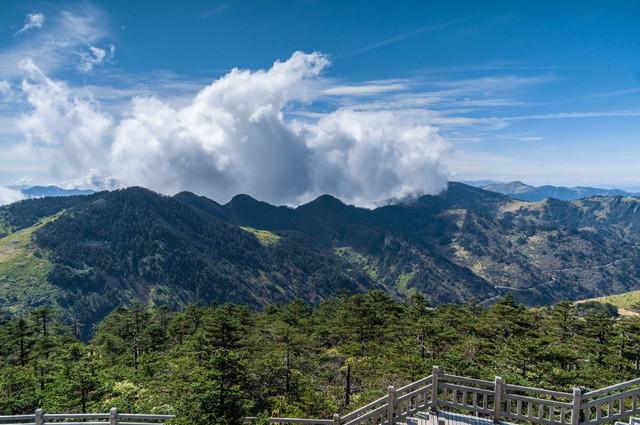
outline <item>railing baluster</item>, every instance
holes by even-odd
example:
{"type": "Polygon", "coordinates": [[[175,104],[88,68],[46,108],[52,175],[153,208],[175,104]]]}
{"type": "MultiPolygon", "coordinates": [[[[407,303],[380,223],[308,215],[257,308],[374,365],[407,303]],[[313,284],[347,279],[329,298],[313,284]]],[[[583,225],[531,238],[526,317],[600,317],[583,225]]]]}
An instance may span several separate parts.
{"type": "Polygon", "coordinates": [[[44,419],[43,410],[41,409],[37,409],[35,412],[35,424],[38,425],[43,425],[44,423],[44,419]]]}
{"type": "Polygon", "coordinates": [[[580,388],[576,387],[573,390],[573,403],[571,421],[571,425],[579,425],[580,421],[580,408],[582,401],[582,392],[580,388]]]}
{"type": "Polygon", "coordinates": [[[502,395],[502,378],[496,375],[494,383],[494,422],[500,422],[501,413],[502,395]]]}
{"type": "Polygon", "coordinates": [[[394,423],[394,415],[396,395],[396,391],[394,386],[389,386],[388,389],[388,402],[387,417],[388,423],[389,425],[393,425],[394,423]]]}
{"type": "Polygon", "coordinates": [[[433,366],[432,369],[432,393],[431,410],[435,412],[436,411],[437,411],[438,388],[438,384],[440,371],[438,366],[433,366]]]}

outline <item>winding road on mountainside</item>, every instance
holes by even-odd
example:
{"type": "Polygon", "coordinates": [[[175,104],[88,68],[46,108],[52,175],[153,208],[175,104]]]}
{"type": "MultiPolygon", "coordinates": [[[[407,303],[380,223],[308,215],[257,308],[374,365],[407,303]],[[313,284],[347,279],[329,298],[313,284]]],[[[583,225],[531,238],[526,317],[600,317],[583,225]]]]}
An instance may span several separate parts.
{"type": "MultiPolygon", "coordinates": [[[[570,267],[555,269],[550,269],[542,270],[542,272],[549,273],[567,272],[571,271],[592,270],[605,268],[634,259],[635,257],[626,257],[628,258],[616,259],[604,264],[580,267],[570,267]]],[[[529,287],[521,288],[507,286],[495,285],[492,287],[497,290],[518,291],[526,291],[536,289],[555,282],[556,277],[552,276],[550,280],[533,285],[529,287]]],[[[478,303],[480,305],[486,305],[501,297],[504,294],[500,294],[483,300],[478,303]]]]}

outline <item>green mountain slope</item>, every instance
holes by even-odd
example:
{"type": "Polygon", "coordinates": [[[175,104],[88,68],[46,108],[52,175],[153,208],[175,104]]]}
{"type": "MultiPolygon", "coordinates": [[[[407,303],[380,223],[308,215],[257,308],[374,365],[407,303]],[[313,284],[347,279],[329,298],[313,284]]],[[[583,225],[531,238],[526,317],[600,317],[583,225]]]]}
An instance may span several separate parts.
{"type": "Polygon", "coordinates": [[[125,190],[97,194],[61,215],[58,219],[34,232],[34,243],[46,252],[53,266],[46,280],[64,292],[57,302],[82,323],[93,323],[117,306],[137,300],[146,303],[167,305],[176,309],[197,302],[236,302],[258,307],[268,304],[286,302],[299,297],[316,303],[341,290],[353,293],[377,287],[376,283],[312,240],[294,232],[272,235],[259,231],[252,231],[224,223],[213,216],[192,208],[172,198],[159,195],[144,189],[133,188],[125,190]]]}
{"type": "Polygon", "coordinates": [[[424,196],[412,202],[370,210],[352,207],[326,196],[295,209],[271,206],[244,196],[235,198],[227,205],[212,203],[207,208],[205,200],[184,194],[179,195],[182,201],[206,210],[229,222],[271,230],[297,230],[335,249],[337,253],[365,271],[389,290],[402,294],[417,290],[437,302],[458,302],[473,297],[480,301],[492,301],[500,294],[511,291],[518,300],[527,304],[548,304],[562,300],[609,294],[640,287],[640,214],[640,200],[633,198],[615,197],[595,197],[568,202],[552,199],[536,202],[515,201],[506,196],[453,182],[447,191],[438,196],[424,196]]]}
{"type": "MultiPolygon", "coordinates": [[[[51,300],[57,299],[63,291],[48,281],[48,275],[53,266],[43,251],[36,247],[32,240],[33,233],[48,223],[56,219],[58,215],[42,220],[36,224],[10,234],[0,239],[0,305],[10,312],[19,312],[34,308],[52,305],[51,300]]],[[[57,305],[54,300],[53,305],[57,305]]]]}
{"type": "Polygon", "coordinates": [[[74,206],[85,201],[88,198],[84,196],[70,196],[68,197],[58,197],[24,200],[0,207],[0,237],[6,236],[9,233],[32,226],[44,218],[54,215],[63,210],[74,206]]]}

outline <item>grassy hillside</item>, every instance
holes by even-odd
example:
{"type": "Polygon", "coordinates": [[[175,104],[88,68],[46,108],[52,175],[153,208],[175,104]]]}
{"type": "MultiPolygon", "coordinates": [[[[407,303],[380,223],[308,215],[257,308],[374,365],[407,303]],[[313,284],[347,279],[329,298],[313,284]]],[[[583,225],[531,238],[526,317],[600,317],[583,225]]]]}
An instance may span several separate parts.
{"type": "Polygon", "coordinates": [[[60,197],[44,198],[24,200],[0,207],[0,237],[6,236],[9,233],[29,227],[34,225],[44,218],[52,216],[65,209],[71,208],[89,199],[89,197],[81,196],[70,196],[68,197],[60,197]]]}
{"type": "Polygon", "coordinates": [[[43,219],[34,225],[7,235],[0,239],[0,305],[7,311],[15,313],[27,311],[28,309],[45,306],[58,305],[55,301],[61,293],[61,289],[51,284],[47,278],[53,266],[47,257],[46,253],[41,250],[33,243],[32,239],[34,232],[56,219],[60,214],[43,219]]]}
{"type": "Polygon", "coordinates": [[[276,244],[280,241],[281,237],[275,233],[264,230],[255,229],[251,227],[241,226],[241,229],[250,233],[254,235],[263,246],[268,246],[276,244]]]}
{"type": "Polygon", "coordinates": [[[610,304],[616,306],[621,315],[634,316],[640,316],[640,312],[633,311],[632,307],[640,304],[640,290],[636,290],[629,292],[607,296],[592,298],[578,301],[578,303],[597,302],[605,304],[610,304]]]}

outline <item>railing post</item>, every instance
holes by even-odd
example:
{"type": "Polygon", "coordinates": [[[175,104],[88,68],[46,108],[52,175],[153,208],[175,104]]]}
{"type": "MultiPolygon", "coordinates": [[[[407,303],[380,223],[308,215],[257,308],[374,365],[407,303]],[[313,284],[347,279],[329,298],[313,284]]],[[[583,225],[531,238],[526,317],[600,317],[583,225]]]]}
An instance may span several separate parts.
{"type": "Polygon", "coordinates": [[[43,425],[44,423],[44,417],[43,410],[41,409],[37,409],[35,412],[35,425],[43,425]]]}
{"type": "Polygon", "coordinates": [[[394,386],[389,386],[388,389],[388,413],[387,411],[388,419],[388,423],[389,425],[393,425],[395,421],[394,420],[394,416],[396,396],[396,390],[394,386]]]}
{"type": "Polygon", "coordinates": [[[333,415],[333,425],[340,425],[340,415],[336,413],[334,414],[333,415]]]}
{"type": "Polygon", "coordinates": [[[573,403],[571,421],[571,425],[580,425],[580,414],[582,398],[582,390],[578,387],[574,387],[573,392],[573,403]]]}
{"type": "Polygon", "coordinates": [[[116,407],[112,407],[109,412],[109,425],[117,425],[117,409],[116,407]]]}
{"type": "Polygon", "coordinates": [[[502,389],[503,381],[500,376],[496,376],[495,379],[494,405],[494,423],[500,423],[502,400],[502,389]]]}
{"type": "Polygon", "coordinates": [[[438,395],[438,383],[440,371],[438,366],[433,366],[432,369],[432,397],[431,408],[432,412],[436,412],[437,411],[438,395]]]}

